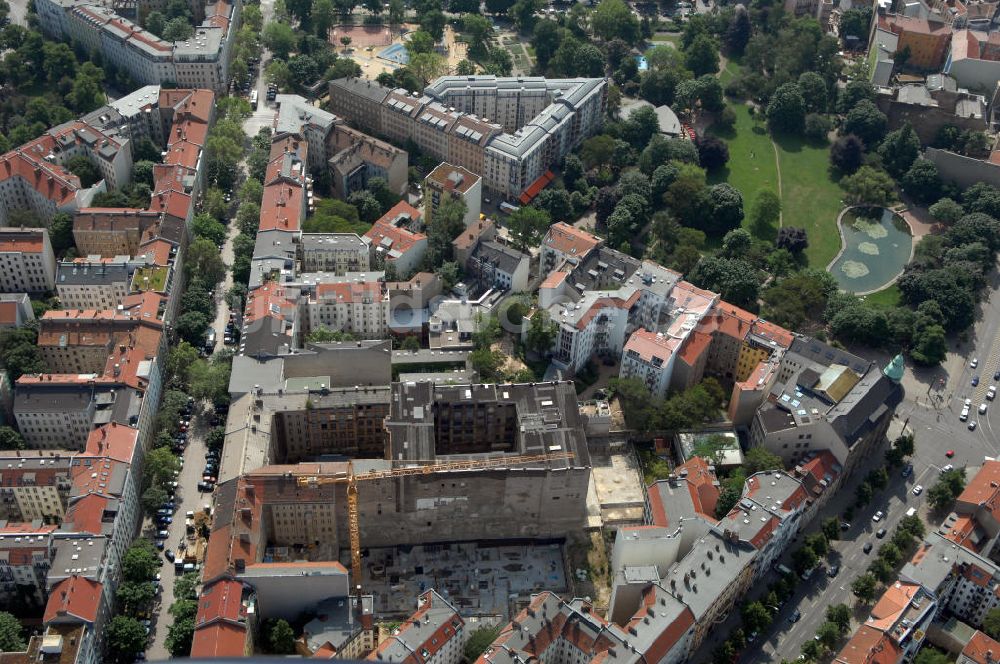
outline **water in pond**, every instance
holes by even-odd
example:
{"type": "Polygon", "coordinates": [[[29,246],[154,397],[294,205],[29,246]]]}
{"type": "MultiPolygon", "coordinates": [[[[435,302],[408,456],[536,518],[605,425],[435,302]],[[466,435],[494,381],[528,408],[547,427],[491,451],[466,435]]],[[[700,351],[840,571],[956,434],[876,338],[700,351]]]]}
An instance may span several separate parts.
{"type": "Polygon", "coordinates": [[[888,209],[879,208],[871,210],[852,209],[843,216],[841,228],[845,249],[831,266],[830,271],[842,289],[848,292],[861,293],[878,290],[885,286],[898,276],[910,259],[913,241],[908,226],[902,218],[888,209]]]}

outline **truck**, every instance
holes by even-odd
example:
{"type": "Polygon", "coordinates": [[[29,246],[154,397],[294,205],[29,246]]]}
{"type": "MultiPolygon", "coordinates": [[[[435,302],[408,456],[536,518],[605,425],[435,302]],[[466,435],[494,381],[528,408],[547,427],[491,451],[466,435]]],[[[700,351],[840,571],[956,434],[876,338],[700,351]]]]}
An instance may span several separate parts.
{"type": "Polygon", "coordinates": [[[252,90],[250,97],[250,102],[252,110],[256,111],[258,108],[258,90],[252,90]]]}
{"type": "Polygon", "coordinates": [[[505,201],[500,203],[499,208],[503,213],[512,214],[521,208],[505,201]]]}

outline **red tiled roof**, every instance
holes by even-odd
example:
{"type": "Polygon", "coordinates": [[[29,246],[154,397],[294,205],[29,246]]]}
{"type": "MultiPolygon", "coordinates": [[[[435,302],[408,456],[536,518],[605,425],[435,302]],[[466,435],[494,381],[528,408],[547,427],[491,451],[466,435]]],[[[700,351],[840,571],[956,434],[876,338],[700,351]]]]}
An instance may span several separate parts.
{"type": "Polygon", "coordinates": [[[980,631],[976,631],[973,636],[966,645],[961,654],[971,660],[979,664],[995,664],[1000,653],[1000,642],[996,641],[980,631]]]}
{"type": "Polygon", "coordinates": [[[564,222],[559,222],[551,225],[544,241],[545,246],[572,257],[583,257],[600,244],[600,239],[593,235],[564,222]]]}
{"type": "Polygon", "coordinates": [[[690,366],[695,365],[704,352],[708,350],[712,340],[711,336],[698,331],[693,331],[686,340],[680,351],[678,357],[690,366]]]}
{"type": "Polygon", "coordinates": [[[569,273],[561,271],[556,271],[549,274],[541,284],[540,289],[558,288],[566,279],[569,273]]]}
{"type": "Polygon", "coordinates": [[[261,207],[259,231],[274,230],[299,230],[304,208],[304,191],[302,187],[292,185],[282,180],[276,183],[265,187],[261,207]]]}
{"type": "Polygon", "coordinates": [[[959,503],[981,507],[994,516],[994,518],[1000,517],[996,512],[1000,507],[1000,461],[988,460],[968,483],[957,499],[959,503]]]}
{"type": "Polygon", "coordinates": [[[103,534],[103,518],[105,510],[110,501],[107,497],[94,493],[79,499],[70,506],[66,515],[66,522],[71,523],[76,531],[96,535],[103,534]]]}
{"type": "Polygon", "coordinates": [[[43,250],[43,238],[42,233],[29,233],[23,230],[11,229],[0,229],[0,252],[15,252],[38,253],[43,250]]]}
{"type": "Polygon", "coordinates": [[[112,422],[91,431],[86,444],[85,456],[102,457],[106,456],[123,463],[131,463],[138,435],[138,429],[112,422]]]}
{"type": "Polygon", "coordinates": [[[194,658],[241,657],[246,655],[248,632],[246,626],[238,626],[230,623],[220,622],[195,631],[190,656],[194,658]]]}
{"type": "Polygon", "coordinates": [[[630,337],[624,348],[625,353],[635,353],[643,362],[651,363],[655,357],[662,361],[661,366],[669,366],[669,359],[681,342],[679,339],[643,329],[638,329],[630,337]]]}
{"type": "Polygon", "coordinates": [[[43,621],[49,623],[55,620],[66,621],[73,621],[80,620],[91,623],[96,621],[102,589],[102,584],[74,575],[57,583],[51,590],[44,614],[43,621]]]}
{"type": "Polygon", "coordinates": [[[523,205],[527,205],[532,200],[554,179],[554,175],[549,169],[526,188],[519,196],[519,200],[523,205]]]}
{"type": "Polygon", "coordinates": [[[367,297],[373,302],[380,302],[384,299],[383,286],[382,282],[374,281],[367,282],[335,283],[318,284],[316,287],[317,301],[323,302],[352,303],[358,303],[367,297]]]}
{"type": "Polygon", "coordinates": [[[16,325],[18,322],[19,306],[17,302],[13,301],[0,301],[0,324],[7,325],[16,325]]]}

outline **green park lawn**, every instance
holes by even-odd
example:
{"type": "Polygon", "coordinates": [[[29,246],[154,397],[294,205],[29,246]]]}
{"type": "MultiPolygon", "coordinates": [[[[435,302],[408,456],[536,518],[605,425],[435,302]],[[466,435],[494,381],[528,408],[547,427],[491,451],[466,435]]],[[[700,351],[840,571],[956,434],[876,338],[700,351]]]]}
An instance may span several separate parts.
{"type": "Polygon", "coordinates": [[[783,225],[806,228],[809,244],[805,253],[811,267],[825,269],[841,249],[842,244],[840,234],[836,226],[837,218],[844,206],[842,202],[843,191],[829,174],[829,147],[825,144],[815,144],[798,137],[778,137],[775,142],[778,147],[782,183],[783,225]]]}
{"type": "Polygon", "coordinates": [[[900,306],[901,302],[901,294],[897,285],[895,283],[880,291],[864,296],[865,303],[874,308],[879,308],[886,309],[900,306]]]}
{"type": "MultiPolygon", "coordinates": [[[[840,250],[841,242],[835,219],[842,208],[842,193],[837,183],[831,179],[828,167],[828,146],[810,143],[798,137],[778,137],[773,144],[763,121],[754,121],[746,104],[729,102],[729,106],[736,113],[736,123],[732,131],[708,130],[725,140],[729,147],[730,159],[727,167],[709,176],[709,183],[727,182],[743,193],[745,208],[748,212],[758,190],[766,188],[778,193],[778,173],[773,145],[777,147],[781,175],[782,225],[801,227],[807,229],[809,245],[805,252],[810,266],[824,269],[840,250]]],[[[730,63],[729,68],[736,68],[735,63],[730,63]]]]}
{"type": "Polygon", "coordinates": [[[728,143],[730,158],[727,166],[709,175],[708,180],[710,184],[728,183],[740,191],[744,198],[744,207],[748,210],[757,192],[762,189],[769,189],[777,193],[778,189],[777,183],[778,179],[773,148],[770,139],[762,123],[755,123],[746,104],[729,104],[736,116],[736,122],[732,131],[724,131],[713,127],[708,130],[728,143]]]}

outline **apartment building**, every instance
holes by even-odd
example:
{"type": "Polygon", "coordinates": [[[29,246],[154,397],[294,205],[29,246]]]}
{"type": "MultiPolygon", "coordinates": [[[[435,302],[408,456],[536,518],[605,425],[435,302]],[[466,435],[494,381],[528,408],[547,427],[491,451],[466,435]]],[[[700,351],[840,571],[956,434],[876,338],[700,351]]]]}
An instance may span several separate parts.
{"type": "Polygon", "coordinates": [[[337,121],[336,116],[312,104],[304,98],[298,95],[278,94],[276,98],[277,113],[274,123],[273,141],[279,141],[286,137],[293,136],[305,141],[308,146],[308,168],[315,170],[325,168],[328,160],[338,149],[331,146],[332,141],[331,134],[337,121]]]}
{"type": "Polygon", "coordinates": [[[493,289],[505,292],[527,292],[530,264],[530,256],[511,247],[494,241],[480,241],[464,264],[465,272],[464,283],[480,293],[493,289]]]}
{"type": "Polygon", "coordinates": [[[27,447],[35,449],[83,449],[91,428],[96,406],[93,390],[83,390],[71,384],[38,382],[29,386],[21,384],[19,379],[14,407],[14,414],[18,427],[27,447]]]}
{"type": "Polygon", "coordinates": [[[910,55],[907,61],[908,67],[934,72],[940,71],[949,55],[949,49],[952,39],[952,26],[940,19],[930,16],[926,17],[910,16],[899,14],[884,14],[877,17],[878,29],[897,36],[897,52],[907,49],[910,55]]]}
{"type": "Polygon", "coordinates": [[[7,606],[22,606],[26,604],[40,606],[46,599],[46,577],[52,557],[52,535],[57,525],[47,525],[37,519],[29,522],[16,522],[0,521],[0,596],[7,606]]]}
{"type": "Polygon", "coordinates": [[[482,188],[482,181],[479,176],[462,167],[447,163],[441,163],[424,179],[425,195],[425,203],[424,216],[428,225],[433,223],[434,216],[442,203],[450,198],[460,199],[465,203],[466,209],[464,220],[466,229],[480,219],[482,188]]]}
{"type": "Polygon", "coordinates": [[[373,281],[359,282],[321,283],[316,286],[315,293],[305,304],[309,331],[325,328],[334,331],[344,331],[363,339],[382,339],[388,336],[389,302],[383,282],[373,281]]]}
{"type": "Polygon", "coordinates": [[[55,258],[47,230],[43,228],[0,228],[0,292],[11,293],[22,292],[32,294],[43,294],[54,290],[56,266],[55,258]]]}
{"type": "Polygon", "coordinates": [[[79,251],[87,256],[98,256],[110,258],[117,256],[132,256],[137,253],[142,239],[147,230],[157,226],[161,217],[156,211],[125,208],[83,208],[74,213],[73,231],[75,243],[79,251]]]}
{"type": "Polygon", "coordinates": [[[462,233],[452,241],[455,261],[461,265],[465,265],[476,249],[480,242],[493,240],[496,236],[496,227],[492,219],[482,219],[470,226],[462,233]]]}
{"type": "Polygon", "coordinates": [[[882,440],[896,406],[903,397],[898,375],[888,367],[883,369],[842,350],[836,349],[814,339],[803,337],[795,339],[781,358],[779,368],[765,402],[756,412],[750,427],[751,446],[762,445],[792,465],[810,450],[829,449],[848,474],[858,460],[868,455],[882,440]]]}
{"type": "Polygon", "coordinates": [[[26,293],[0,293],[0,328],[20,328],[35,318],[30,298],[26,293]]]}
{"type": "Polygon", "coordinates": [[[551,274],[554,270],[569,271],[602,243],[601,239],[583,230],[561,221],[550,226],[542,241],[541,248],[540,271],[544,274],[551,274]]]}
{"type": "Polygon", "coordinates": [[[371,229],[364,234],[371,248],[373,267],[385,270],[387,265],[392,265],[397,278],[404,279],[418,270],[427,248],[427,236],[421,232],[423,228],[422,213],[405,201],[400,201],[373,224],[371,229]]]}
{"type": "Polygon", "coordinates": [[[390,190],[400,195],[405,195],[408,185],[408,153],[385,142],[372,137],[342,124],[337,124],[331,133],[328,142],[328,151],[332,154],[327,163],[331,174],[334,196],[345,200],[352,192],[366,189],[373,178],[382,178],[387,184],[390,190]]]}
{"type": "Polygon", "coordinates": [[[349,79],[330,81],[332,111],[353,123],[377,132],[399,145],[412,139],[423,152],[447,162],[468,168],[482,177],[486,191],[501,198],[514,200],[543,176],[550,167],[602,125],[607,83],[602,79],[546,79],[538,77],[499,78],[492,76],[445,76],[426,87],[422,95],[412,94],[402,89],[390,90],[371,82],[349,79]]]}
{"type": "Polygon", "coordinates": [[[71,487],[70,471],[72,451],[45,451],[23,450],[0,453],[0,519],[12,522],[28,522],[39,521],[49,524],[58,524],[62,522],[71,487]]]}
{"type": "Polygon", "coordinates": [[[112,9],[84,0],[43,0],[36,6],[44,32],[53,39],[70,39],[83,45],[87,50],[100,52],[105,61],[126,72],[137,83],[148,86],[172,83],[179,87],[201,88],[221,93],[228,88],[232,43],[239,28],[242,4],[239,0],[231,3],[220,0],[205,7],[205,18],[192,37],[184,41],[170,42],[161,39],[115,13],[112,9]]]}
{"type": "Polygon", "coordinates": [[[60,262],[57,267],[56,290],[64,309],[113,309],[127,295],[131,273],[128,256],[123,255],[108,259],[103,259],[98,256],[91,256],[60,262]]]}
{"type": "Polygon", "coordinates": [[[370,269],[370,244],[355,233],[303,233],[299,236],[297,245],[300,253],[300,263],[302,272],[327,272],[337,275],[343,275],[349,272],[364,272],[370,269]]]}
{"type": "Polygon", "coordinates": [[[318,605],[317,617],[304,626],[304,647],[298,651],[303,656],[319,659],[338,658],[360,660],[375,647],[374,602],[373,596],[367,595],[360,598],[354,597],[329,599],[318,605]]]}
{"type": "Polygon", "coordinates": [[[457,609],[433,589],[422,593],[418,599],[418,608],[408,619],[404,621],[366,658],[370,661],[401,663],[417,660],[431,664],[460,664],[463,660],[463,650],[470,633],[457,609]]]}
{"type": "Polygon", "coordinates": [[[955,79],[961,87],[985,94],[994,92],[1000,77],[1000,33],[969,29],[955,31],[949,35],[951,39],[949,52],[942,71],[955,79]]]}

